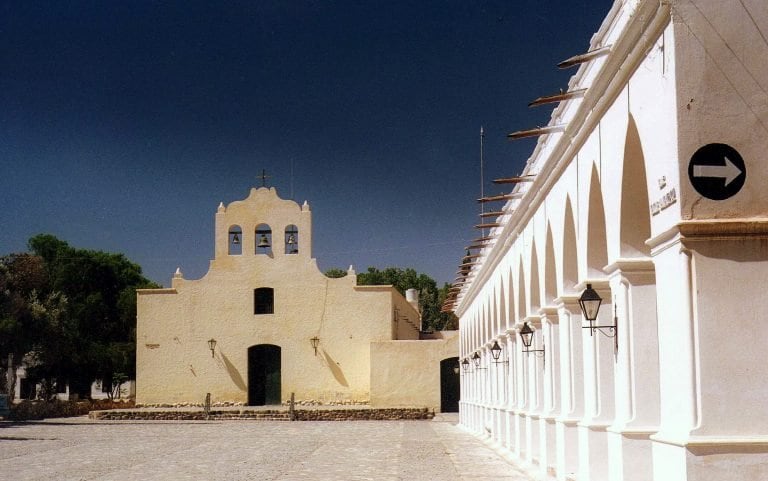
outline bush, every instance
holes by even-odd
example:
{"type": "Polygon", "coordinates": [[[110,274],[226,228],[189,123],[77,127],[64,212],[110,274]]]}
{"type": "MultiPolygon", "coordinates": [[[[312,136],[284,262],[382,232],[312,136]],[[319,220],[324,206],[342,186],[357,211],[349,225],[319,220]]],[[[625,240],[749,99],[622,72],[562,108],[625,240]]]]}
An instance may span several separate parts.
{"type": "Polygon", "coordinates": [[[110,400],[76,401],[63,401],[55,400],[53,401],[25,401],[11,406],[9,419],[14,421],[37,420],[51,418],[69,417],[87,415],[90,411],[99,410],[121,409],[134,408],[134,402],[117,402],[110,400]]]}

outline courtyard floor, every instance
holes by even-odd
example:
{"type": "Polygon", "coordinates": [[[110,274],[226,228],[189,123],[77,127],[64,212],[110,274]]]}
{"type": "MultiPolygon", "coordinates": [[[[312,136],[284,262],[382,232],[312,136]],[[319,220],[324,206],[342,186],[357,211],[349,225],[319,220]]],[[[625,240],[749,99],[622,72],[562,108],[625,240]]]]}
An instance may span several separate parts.
{"type": "Polygon", "coordinates": [[[511,464],[482,442],[458,427],[455,415],[439,415],[431,421],[280,422],[262,421],[172,421],[158,422],[122,421],[95,421],[82,417],[19,423],[0,422],[0,479],[19,481],[42,480],[163,480],[221,480],[387,480],[502,480],[531,481],[520,467],[511,464]]]}

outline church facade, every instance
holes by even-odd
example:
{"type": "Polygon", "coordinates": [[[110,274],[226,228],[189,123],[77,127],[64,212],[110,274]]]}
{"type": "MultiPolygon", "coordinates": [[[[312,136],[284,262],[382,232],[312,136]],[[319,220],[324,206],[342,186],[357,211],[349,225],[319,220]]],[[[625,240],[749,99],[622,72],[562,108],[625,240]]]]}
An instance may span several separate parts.
{"type": "Polygon", "coordinates": [[[268,405],[284,403],[294,392],[298,402],[372,404],[377,407],[427,407],[440,410],[440,360],[456,355],[458,335],[440,339],[420,341],[420,321],[417,295],[409,291],[410,302],[391,286],[358,286],[353,268],[342,278],[328,278],[320,271],[312,254],[312,219],[309,205],[279,198],[274,188],[253,188],[246,199],[219,206],[215,218],[215,254],[207,274],[198,280],[187,280],[178,269],[169,288],[139,290],[137,298],[137,354],[136,403],[143,404],[201,403],[209,392],[213,402],[229,402],[251,405],[268,405]],[[399,373],[397,383],[389,382],[386,367],[394,365],[423,373],[422,385],[412,384],[399,373]],[[415,352],[393,358],[402,344],[417,345],[415,352]]]}
{"type": "Polygon", "coordinates": [[[761,0],[617,0],[591,41],[589,51],[564,63],[578,67],[565,92],[539,100],[557,102],[548,127],[510,133],[512,139],[536,135],[539,141],[520,176],[499,181],[510,187],[495,227],[472,247],[448,307],[460,317],[460,353],[463,362],[460,424],[522,461],[541,479],[593,481],[679,481],[768,479],[768,413],[763,406],[768,397],[768,322],[768,306],[764,301],[768,270],[768,161],[768,10],[761,0]],[[601,299],[597,312],[579,304],[601,299]]]}

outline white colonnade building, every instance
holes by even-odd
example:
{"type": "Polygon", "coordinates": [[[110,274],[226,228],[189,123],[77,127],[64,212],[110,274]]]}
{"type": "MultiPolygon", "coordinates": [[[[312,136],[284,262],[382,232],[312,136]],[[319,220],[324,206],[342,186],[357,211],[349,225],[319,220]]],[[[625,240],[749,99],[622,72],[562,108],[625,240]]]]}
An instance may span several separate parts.
{"type": "Polygon", "coordinates": [[[471,250],[447,307],[460,316],[460,357],[462,364],[460,423],[529,465],[543,479],[668,481],[699,480],[735,481],[768,479],[768,348],[768,308],[764,294],[768,281],[768,64],[768,4],[763,0],[617,0],[591,41],[589,53],[573,61],[579,66],[546,128],[511,136],[541,135],[520,177],[514,180],[496,224],[471,250]],[[595,325],[617,327],[591,331],[577,302],[589,283],[603,300],[595,325]],[[520,331],[527,326],[533,330],[532,352],[524,352],[520,331]]]}

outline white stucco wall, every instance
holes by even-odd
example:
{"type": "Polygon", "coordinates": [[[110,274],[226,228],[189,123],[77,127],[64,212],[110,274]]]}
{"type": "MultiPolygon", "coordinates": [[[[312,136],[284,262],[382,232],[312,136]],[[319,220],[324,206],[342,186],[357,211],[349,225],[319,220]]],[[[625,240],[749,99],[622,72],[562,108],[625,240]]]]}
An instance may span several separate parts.
{"type": "Polygon", "coordinates": [[[371,343],[371,406],[376,407],[426,407],[439,413],[441,407],[441,369],[440,362],[445,359],[458,357],[458,331],[445,331],[443,339],[399,341],[380,341],[371,343]]]}
{"type": "Polygon", "coordinates": [[[457,296],[461,357],[479,356],[487,366],[491,342],[498,340],[511,362],[508,376],[463,376],[461,423],[482,436],[489,435],[513,454],[540,468],[541,478],[635,480],[762,479],[768,459],[765,417],[759,407],[768,394],[759,380],[765,376],[764,348],[768,335],[761,322],[768,313],[758,298],[768,276],[768,261],[764,153],[768,148],[768,64],[760,60],[768,57],[768,10],[757,0],[678,0],[669,2],[617,0],[590,44],[590,49],[605,48],[607,54],[581,65],[569,84],[571,90],[586,88],[585,96],[562,102],[553,112],[551,124],[564,125],[565,132],[541,136],[522,174],[535,175],[535,181],[514,187],[524,197],[508,202],[491,246],[481,250],[479,262],[457,296]],[[747,174],[743,188],[731,198],[713,201],[697,192],[689,175],[689,162],[696,149],[711,143],[729,144],[743,156],[747,174]],[[617,326],[614,339],[584,329],[577,298],[589,282],[604,298],[597,324],[617,326]],[[524,322],[535,329],[535,345],[546,351],[546,364],[535,365],[522,351],[518,333],[524,322]]]}

